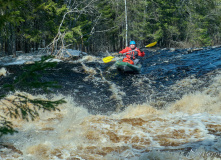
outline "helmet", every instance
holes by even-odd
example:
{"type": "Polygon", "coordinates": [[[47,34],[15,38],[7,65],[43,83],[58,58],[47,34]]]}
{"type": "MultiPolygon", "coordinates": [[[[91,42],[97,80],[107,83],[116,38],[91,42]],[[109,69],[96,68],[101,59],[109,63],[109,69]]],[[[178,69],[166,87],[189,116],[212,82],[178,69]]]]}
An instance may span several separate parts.
{"type": "Polygon", "coordinates": [[[130,41],[130,45],[133,44],[135,45],[136,44],[135,41],[130,41]]]}

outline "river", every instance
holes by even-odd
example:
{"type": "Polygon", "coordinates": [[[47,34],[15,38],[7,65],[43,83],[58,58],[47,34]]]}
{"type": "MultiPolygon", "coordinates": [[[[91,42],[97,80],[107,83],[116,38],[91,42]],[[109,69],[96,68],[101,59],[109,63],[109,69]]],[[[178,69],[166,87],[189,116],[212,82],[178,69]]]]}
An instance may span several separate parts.
{"type": "MultiPolygon", "coordinates": [[[[221,46],[196,49],[165,49],[145,51],[146,55],[140,59],[142,66],[141,74],[129,74],[119,72],[114,66],[114,61],[109,63],[103,63],[102,58],[88,55],[78,60],[66,62],[59,62],[57,66],[46,73],[42,74],[42,80],[57,81],[63,87],[60,89],[52,89],[53,93],[49,95],[41,93],[37,90],[20,90],[16,92],[29,95],[31,97],[49,99],[54,100],[65,97],[67,103],[59,106],[60,111],[50,112],[40,112],[40,116],[34,121],[25,121],[21,119],[11,119],[14,125],[19,132],[12,135],[5,135],[0,140],[0,160],[10,159],[31,160],[123,160],[152,160],[156,159],[161,160],[168,159],[172,160],[181,159],[221,159],[221,122],[221,46]]],[[[1,85],[23,72],[23,65],[1,65],[11,74],[1,79],[1,85]]],[[[8,97],[13,96],[9,94],[8,97]]]]}

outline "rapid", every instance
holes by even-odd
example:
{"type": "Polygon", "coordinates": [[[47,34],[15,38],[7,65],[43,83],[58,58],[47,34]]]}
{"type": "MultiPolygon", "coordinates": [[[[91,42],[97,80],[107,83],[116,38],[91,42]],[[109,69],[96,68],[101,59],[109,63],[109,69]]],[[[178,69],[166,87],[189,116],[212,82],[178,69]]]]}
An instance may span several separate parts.
{"type": "MultiPolygon", "coordinates": [[[[12,135],[6,135],[0,138],[0,160],[105,160],[163,160],[168,159],[172,160],[181,159],[185,160],[194,159],[221,159],[221,50],[221,46],[216,46],[197,49],[171,49],[149,50],[145,51],[146,55],[140,59],[142,66],[141,74],[129,74],[119,72],[114,66],[114,61],[109,63],[103,63],[102,58],[88,55],[79,60],[64,62],[59,62],[57,66],[46,73],[42,73],[42,81],[51,80],[56,81],[63,87],[60,89],[52,89],[52,95],[44,94],[38,90],[18,90],[17,92],[27,95],[31,97],[55,100],[65,97],[66,103],[60,106],[60,111],[48,112],[39,111],[40,115],[35,121],[27,121],[20,119],[11,119],[18,132],[12,135]]],[[[4,75],[1,79],[0,85],[10,81],[16,76],[23,72],[23,66],[26,64],[19,65],[15,64],[5,65],[1,63],[1,67],[3,67],[4,75]],[[6,71],[11,74],[5,75],[6,71]]],[[[8,93],[8,98],[13,98],[12,94],[8,93]]],[[[0,107],[3,107],[4,103],[0,101],[0,107]]]]}

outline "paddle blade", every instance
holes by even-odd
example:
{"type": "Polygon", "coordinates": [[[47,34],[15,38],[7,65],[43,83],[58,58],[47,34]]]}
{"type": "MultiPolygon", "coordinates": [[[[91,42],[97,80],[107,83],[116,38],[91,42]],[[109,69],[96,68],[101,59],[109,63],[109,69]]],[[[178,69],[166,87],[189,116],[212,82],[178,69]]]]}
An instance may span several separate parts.
{"type": "Polygon", "coordinates": [[[110,60],[111,62],[114,57],[113,56],[109,56],[104,58],[103,57],[103,62],[106,63],[110,62],[110,60]]]}
{"type": "Polygon", "coordinates": [[[157,44],[157,42],[153,42],[153,43],[147,45],[144,47],[151,47],[157,44]]]}

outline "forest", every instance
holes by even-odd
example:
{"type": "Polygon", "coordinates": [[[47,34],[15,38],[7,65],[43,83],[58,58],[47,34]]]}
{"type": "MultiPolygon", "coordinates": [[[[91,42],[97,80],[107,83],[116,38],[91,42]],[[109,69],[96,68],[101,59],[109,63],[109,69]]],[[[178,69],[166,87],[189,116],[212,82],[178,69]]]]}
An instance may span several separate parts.
{"type": "MultiPolygon", "coordinates": [[[[21,53],[28,53],[38,51],[44,49],[52,54],[61,49],[71,49],[78,50],[95,55],[101,55],[107,51],[112,52],[118,51],[127,46],[129,41],[133,40],[136,41],[138,47],[143,47],[153,42],[157,42],[157,47],[162,48],[185,48],[202,47],[220,45],[221,41],[221,0],[120,0],[22,0],[0,0],[0,57],[7,56],[16,56],[17,50],[21,53]]],[[[1,86],[0,100],[3,105],[1,107],[2,114],[0,116],[0,138],[5,134],[17,132],[14,128],[11,119],[16,118],[24,119],[28,121],[33,120],[39,116],[38,110],[47,111],[53,111],[60,110],[58,106],[67,102],[63,98],[56,100],[49,100],[29,98],[29,96],[16,92],[18,88],[38,89],[46,94],[50,92],[50,88],[57,88],[61,87],[55,81],[42,82],[40,73],[45,70],[50,70],[57,64],[53,63],[44,63],[52,57],[42,57],[41,61],[24,67],[25,72],[20,75],[13,78],[13,82],[9,82],[1,86]],[[13,97],[6,95],[9,93],[14,94],[13,97]]]]}
{"type": "Polygon", "coordinates": [[[158,47],[172,47],[176,48],[201,47],[220,44],[221,39],[221,17],[220,0],[152,0],[95,0],[6,0],[0,0],[0,56],[8,55],[12,55],[16,56],[16,51],[21,51],[25,53],[38,50],[40,48],[48,48],[52,52],[57,49],[62,47],[80,50],[89,53],[101,53],[107,51],[117,51],[125,47],[131,39],[137,41],[137,46],[141,47],[154,41],[158,41],[158,47]]]}

